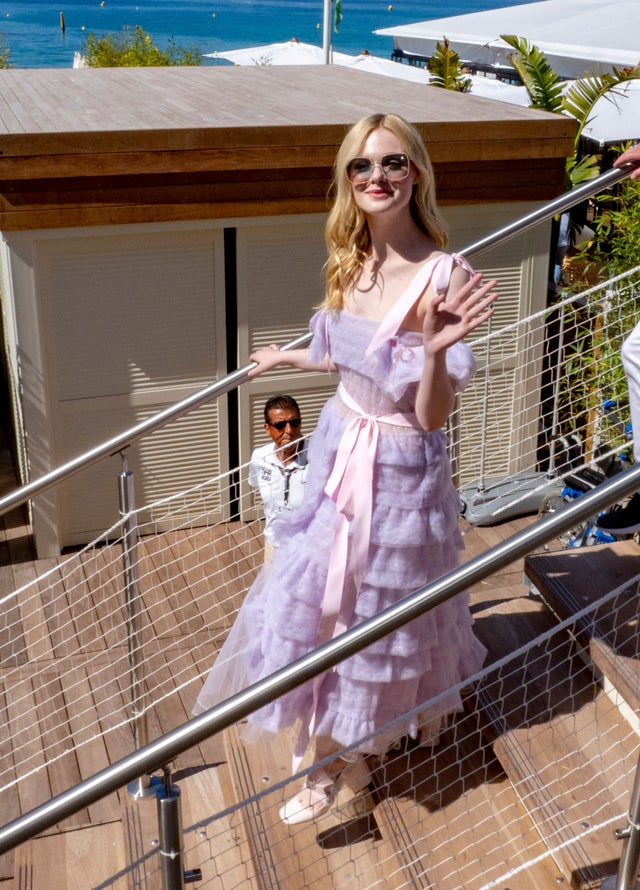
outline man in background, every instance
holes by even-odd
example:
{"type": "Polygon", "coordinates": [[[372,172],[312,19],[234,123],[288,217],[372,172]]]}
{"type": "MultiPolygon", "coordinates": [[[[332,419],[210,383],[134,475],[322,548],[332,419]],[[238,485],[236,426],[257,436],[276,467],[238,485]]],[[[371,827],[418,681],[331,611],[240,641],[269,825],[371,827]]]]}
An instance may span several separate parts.
{"type": "Polygon", "coordinates": [[[291,396],[279,394],[268,399],[264,407],[265,431],[272,441],[255,449],[251,457],[248,482],[251,486],[259,490],[264,505],[265,521],[264,535],[265,539],[265,560],[274,547],[278,546],[276,517],[282,512],[296,508],[302,501],[307,469],[307,443],[302,437],[300,409],[295,399],[291,396]]]}

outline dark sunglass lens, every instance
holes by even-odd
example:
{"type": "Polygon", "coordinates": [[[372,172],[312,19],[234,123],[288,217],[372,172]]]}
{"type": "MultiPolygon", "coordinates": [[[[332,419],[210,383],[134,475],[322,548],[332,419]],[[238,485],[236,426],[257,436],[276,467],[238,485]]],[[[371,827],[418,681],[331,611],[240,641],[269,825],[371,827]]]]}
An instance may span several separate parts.
{"type": "Polygon", "coordinates": [[[392,178],[401,178],[407,175],[409,168],[409,164],[408,157],[404,154],[399,153],[397,154],[391,154],[387,155],[382,158],[382,167],[384,174],[392,178]]]}
{"type": "Polygon", "coordinates": [[[355,158],[347,165],[347,176],[352,181],[370,178],[372,171],[372,166],[371,161],[367,158],[355,158]]]}
{"type": "Polygon", "coordinates": [[[274,428],[279,431],[283,431],[288,424],[293,428],[298,428],[301,423],[301,419],[294,419],[288,420],[275,422],[271,422],[270,425],[274,428]]]}

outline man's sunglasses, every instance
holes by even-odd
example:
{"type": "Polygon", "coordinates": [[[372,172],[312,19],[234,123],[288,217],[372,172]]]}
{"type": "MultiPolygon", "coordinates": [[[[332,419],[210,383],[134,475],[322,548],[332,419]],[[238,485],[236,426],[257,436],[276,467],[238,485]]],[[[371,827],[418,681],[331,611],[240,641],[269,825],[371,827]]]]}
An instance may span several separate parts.
{"type": "Polygon", "coordinates": [[[373,176],[376,166],[380,167],[385,177],[392,182],[401,181],[409,175],[411,161],[406,153],[389,153],[380,157],[379,162],[367,157],[356,157],[348,162],[346,169],[348,179],[353,183],[360,183],[368,181],[373,176]]]}
{"type": "Polygon", "coordinates": [[[267,421],[268,425],[274,428],[279,431],[283,431],[287,425],[291,426],[293,429],[300,427],[301,423],[301,418],[296,418],[298,419],[284,420],[275,422],[271,422],[267,421]]]}

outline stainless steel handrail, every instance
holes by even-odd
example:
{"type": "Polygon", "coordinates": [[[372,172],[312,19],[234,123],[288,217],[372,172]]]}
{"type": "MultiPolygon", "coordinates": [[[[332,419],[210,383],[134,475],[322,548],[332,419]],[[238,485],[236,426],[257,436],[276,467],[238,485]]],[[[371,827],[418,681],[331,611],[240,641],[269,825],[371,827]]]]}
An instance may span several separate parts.
{"type": "Polygon", "coordinates": [[[531,229],[540,223],[568,210],[572,207],[600,191],[617,183],[629,177],[633,171],[639,167],[640,163],[630,163],[618,168],[613,168],[593,179],[559,196],[559,197],[478,241],[461,251],[465,256],[476,255],[496,245],[507,241],[514,237],[531,229]]]}
{"type": "Polygon", "coordinates": [[[165,735],[4,826],[0,830],[0,854],[5,853],[60,821],[146,773],[152,772],[212,735],[222,731],[283,694],[309,680],[502,568],[640,488],[640,464],[572,502],[564,509],[529,527],[390,607],[165,735]]]}
{"type": "MultiPolygon", "coordinates": [[[[255,367],[255,363],[250,363],[156,414],[98,446],[80,455],[39,478],[0,498],[0,516],[26,502],[106,456],[112,456],[129,447],[137,440],[163,427],[177,418],[230,391],[248,380],[250,371],[255,367]]],[[[463,248],[459,253],[471,257],[527,231],[596,193],[629,177],[638,164],[627,164],[620,168],[614,168],[577,188],[563,194],[553,201],[507,225],[486,237],[463,248]]],[[[306,346],[311,341],[311,334],[306,332],[283,346],[284,351],[306,346]]]]}

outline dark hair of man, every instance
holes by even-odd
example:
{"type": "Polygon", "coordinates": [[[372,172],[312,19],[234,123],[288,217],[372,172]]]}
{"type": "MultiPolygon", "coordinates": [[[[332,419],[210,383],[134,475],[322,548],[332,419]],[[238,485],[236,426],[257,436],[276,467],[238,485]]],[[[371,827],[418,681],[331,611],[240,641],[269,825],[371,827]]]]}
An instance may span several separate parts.
{"type": "Polygon", "coordinates": [[[273,409],[285,409],[294,410],[300,417],[300,410],[298,404],[294,398],[288,395],[278,394],[269,398],[266,403],[264,409],[264,415],[265,423],[270,423],[270,411],[273,409]]]}

